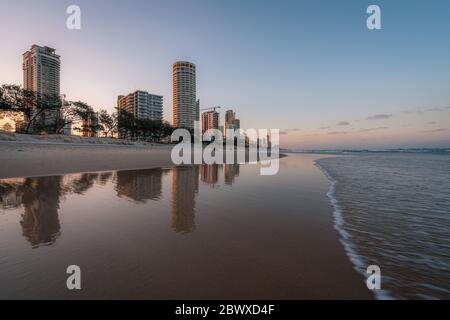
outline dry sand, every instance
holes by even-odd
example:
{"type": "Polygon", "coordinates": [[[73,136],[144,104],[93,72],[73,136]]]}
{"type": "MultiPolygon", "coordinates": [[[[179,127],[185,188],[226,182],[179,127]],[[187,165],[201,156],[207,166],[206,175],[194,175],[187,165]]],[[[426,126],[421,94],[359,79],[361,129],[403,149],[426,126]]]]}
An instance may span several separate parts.
{"type": "Polygon", "coordinates": [[[112,145],[90,144],[59,143],[25,142],[8,142],[0,141],[0,178],[25,177],[63,174],[70,173],[127,169],[135,169],[172,166],[170,155],[171,146],[166,145],[155,146],[145,145],[112,145]]]}

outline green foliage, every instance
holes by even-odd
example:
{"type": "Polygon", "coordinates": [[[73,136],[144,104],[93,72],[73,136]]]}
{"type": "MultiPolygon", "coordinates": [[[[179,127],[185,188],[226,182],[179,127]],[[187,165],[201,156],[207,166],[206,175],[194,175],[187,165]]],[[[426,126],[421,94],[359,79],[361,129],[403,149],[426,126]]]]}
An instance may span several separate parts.
{"type": "Polygon", "coordinates": [[[94,112],[93,108],[85,102],[79,101],[67,101],[59,97],[44,95],[40,95],[35,92],[24,90],[20,86],[4,84],[0,88],[0,112],[18,112],[24,115],[26,122],[25,133],[30,133],[31,129],[37,132],[43,131],[61,133],[67,124],[81,123],[74,129],[87,134],[101,130],[106,138],[118,132],[121,137],[137,140],[153,141],[158,142],[171,135],[174,129],[168,122],[148,119],[135,119],[134,115],[122,110],[110,114],[105,110],[100,110],[98,114],[94,112]],[[54,111],[56,115],[56,124],[50,127],[39,119],[54,111]]]}
{"type": "Polygon", "coordinates": [[[134,140],[142,140],[147,141],[160,142],[164,138],[172,134],[173,130],[172,126],[169,123],[157,120],[145,119],[135,119],[134,115],[128,112],[122,110],[119,112],[118,123],[119,130],[121,138],[128,138],[134,140]]]}
{"type": "MultiPolygon", "coordinates": [[[[4,111],[17,112],[23,113],[27,122],[25,131],[28,133],[32,125],[39,117],[47,112],[57,111],[61,106],[61,100],[59,96],[38,94],[40,93],[22,89],[21,86],[4,84],[0,88],[0,110],[4,111]]],[[[41,123],[36,125],[38,128],[44,124],[41,123]]],[[[50,130],[54,130],[57,128],[53,128],[50,130]]]]}
{"type": "Polygon", "coordinates": [[[118,121],[118,117],[117,112],[112,113],[114,114],[109,114],[106,110],[102,109],[99,112],[98,117],[99,127],[102,132],[103,132],[105,137],[112,135],[117,132],[118,121]]]}

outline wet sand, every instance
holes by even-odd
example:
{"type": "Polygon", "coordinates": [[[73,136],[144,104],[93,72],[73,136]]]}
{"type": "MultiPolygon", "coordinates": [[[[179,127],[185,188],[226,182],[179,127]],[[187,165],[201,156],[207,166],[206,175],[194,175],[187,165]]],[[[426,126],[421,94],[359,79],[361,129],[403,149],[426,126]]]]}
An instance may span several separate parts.
{"type": "MultiPolygon", "coordinates": [[[[333,223],[333,210],[326,197],[329,182],[313,162],[322,156],[308,155],[291,155],[280,160],[280,173],[275,176],[261,176],[257,165],[225,166],[199,166],[146,170],[95,173],[37,178],[0,180],[3,199],[16,199],[16,206],[0,209],[0,251],[4,252],[0,258],[0,298],[51,299],[350,299],[373,299],[373,295],[365,286],[363,277],[355,271],[344,251],[333,223]],[[82,291],[67,291],[65,268],[72,263],[82,267],[82,291]]],[[[45,152],[26,145],[14,145],[21,157],[14,156],[15,162],[2,162],[1,177],[32,176],[72,171],[88,171],[120,169],[126,166],[137,167],[148,165],[149,160],[155,166],[168,166],[170,159],[170,150],[145,150],[129,147],[89,147],[89,154],[80,153],[78,147],[47,146],[45,152]],[[38,165],[26,169],[29,160],[38,165]]],[[[8,160],[2,144],[1,161],[8,160]]]]}

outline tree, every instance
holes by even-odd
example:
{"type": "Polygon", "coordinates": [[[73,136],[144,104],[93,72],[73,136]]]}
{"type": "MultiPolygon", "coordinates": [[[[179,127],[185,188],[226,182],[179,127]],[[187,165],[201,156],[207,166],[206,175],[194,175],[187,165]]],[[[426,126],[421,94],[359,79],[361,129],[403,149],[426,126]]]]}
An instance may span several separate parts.
{"type": "Polygon", "coordinates": [[[117,131],[118,121],[117,112],[112,113],[114,114],[110,114],[105,110],[101,109],[99,112],[98,117],[99,126],[100,128],[103,132],[105,137],[109,137],[107,136],[112,135],[117,131]]]}
{"type": "Polygon", "coordinates": [[[70,102],[71,108],[70,112],[72,117],[81,121],[81,126],[73,128],[81,132],[82,132],[84,136],[89,136],[93,132],[97,132],[99,128],[97,117],[92,107],[86,103],[79,101],[74,102],[70,102]]]}
{"type": "Polygon", "coordinates": [[[147,141],[151,141],[160,142],[164,138],[172,134],[174,128],[167,122],[159,120],[145,119],[135,119],[133,114],[123,110],[120,110],[118,118],[118,125],[120,137],[134,140],[139,139],[147,141]]]}
{"type": "Polygon", "coordinates": [[[167,138],[165,137],[171,136],[174,130],[173,126],[168,122],[166,121],[163,122],[162,133],[162,138],[167,138]]]}
{"type": "Polygon", "coordinates": [[[76,115],[74,112],[72,102],[62,99],[61,104],[59,121],[58,122],[56,133],[64,133],[64,128],[68,125],[74,123],[77,119],[76,115]]]}
{"type": "Polygon", "coordinates": [[[134,140],[137,134],[137,126],[134,117],[134,115],[124,110],[120,110],[118,114],[118,127],[119,133],[121,138],[127,137],[134,140]]]}
{"type": "MultiPolygon", "coordinates": [[[[0,87],[0,110],[5,111],[18,112],[23,113],[27,122],[25,132],[29,133],[31,127],[40,116],[46,112],[58,111],[61,107],[61,100],[59,96],[42,94],[28,90],[24,90],[20,86],[5,84],[0,87]]],[[[55,116],[55,121],[59,117],[55,116]]],[[[45,125],[41,123],[41,127],[45,125]]],[[[54,129],[56,132],[56,126],[54,129]]]]}
{"type": "Polygon", "coordinates": [[[17,112],[23,112],[29,114],[28,109],[32,99],[32,94],[28,91],[23,90],[19,85],[13,85],[5,84],[0,87],[0,110],[4,111],[17,112]]]}
{"type": "Polygon", "coordinates": [[[47,131],[51,131],[56,132],[58,127],[57,123],[59,119],[58,111],[60,110],[61,106],[61,100],[60,96],[56,95],[40,94],[40,93],[24,90],[24,101],[27,108],[27,119],[28,119],[25,131],[27,133],[29,133],[32,126],[36,125],[38,129],[39,127],[47,131]],[[45,115],[53,113],[55,120],[53,124],[48,124],[41,121],[37,121],[44,113],[45,115]]]}

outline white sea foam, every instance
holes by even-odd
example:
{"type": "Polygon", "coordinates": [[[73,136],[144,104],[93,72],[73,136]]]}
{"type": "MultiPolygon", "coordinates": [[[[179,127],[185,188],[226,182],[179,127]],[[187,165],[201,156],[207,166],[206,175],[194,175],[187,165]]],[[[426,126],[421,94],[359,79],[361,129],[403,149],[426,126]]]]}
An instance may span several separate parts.
{"type": "MultiPolygon", "coordinates": [[[[329,189],[326,195],[334,209],[333,213],[334,219],[334,226],[340,235],[341,238],[339,239],[344,248],[347,255],[353,265],[355,270],[359,273],[363,275],[364,279],[368,276],[365,271],[369,264],[365,261],[366,259],[358,254],[355,246],[351,240],[351,235],[345,230],[344,225],[345,221],[343,216],[341,207],[339,203],[335,197],[335,193],[337,182],[325,168],[319,163],[320,158],[319,160],[315,161],[315,165],[320,169],[327,178],[330,184],[329,189]]],[[[390,300],[394,298],[385,290],[374,290],[375,297],[380,300],[390,300]]]]}

